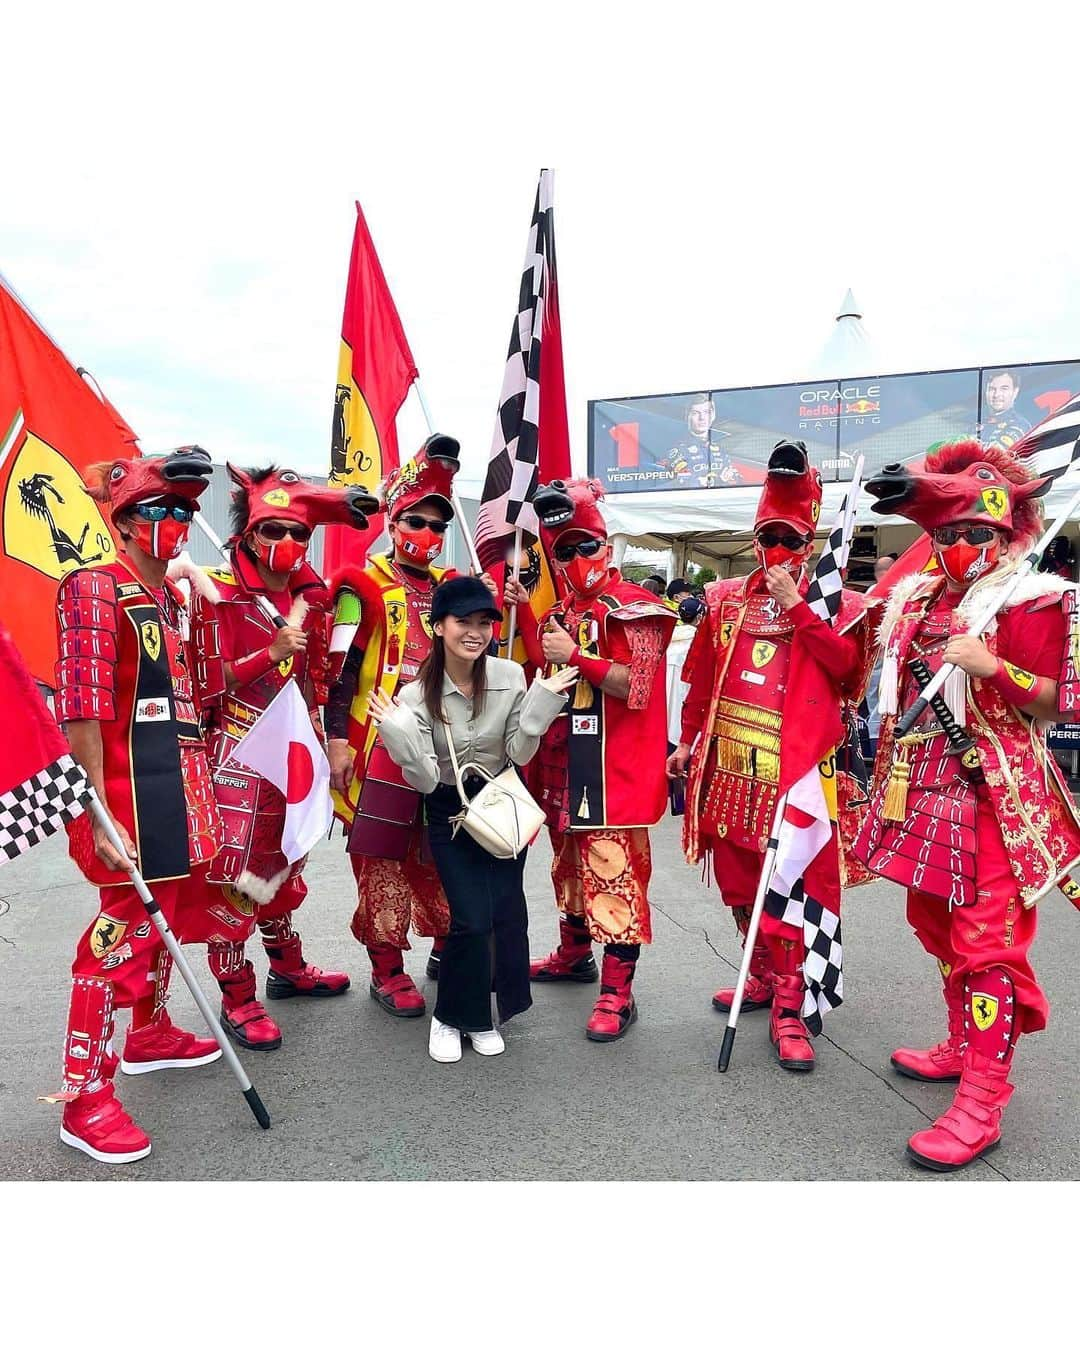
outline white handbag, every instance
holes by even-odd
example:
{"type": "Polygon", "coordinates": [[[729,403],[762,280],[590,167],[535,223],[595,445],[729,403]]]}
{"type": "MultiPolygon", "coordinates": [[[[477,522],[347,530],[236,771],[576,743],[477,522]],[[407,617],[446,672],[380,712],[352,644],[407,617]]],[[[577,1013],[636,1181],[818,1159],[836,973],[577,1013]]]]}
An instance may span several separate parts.
{"type": "Polygon", "coordinates": [[[461,827],[482,847],[496,858],[509,859],[516,857],[537,837],[545,821],[544,812],[524,786],[511,764],[495,777],[473,762],[459,767],[450,726],[444,725],[449,752],[463,810],[450,819],[454,836],[461,827]],[[466,770],[486,780],[485,784],[471,800],[466,796],[463,780],[466,770]]]}

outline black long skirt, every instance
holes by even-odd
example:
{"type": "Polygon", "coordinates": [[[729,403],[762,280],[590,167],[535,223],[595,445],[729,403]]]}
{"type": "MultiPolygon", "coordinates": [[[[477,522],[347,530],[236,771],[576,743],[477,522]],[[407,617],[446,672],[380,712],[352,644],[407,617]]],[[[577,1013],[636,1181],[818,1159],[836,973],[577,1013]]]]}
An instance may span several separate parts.
{"type": "MultiPolygon", "coordinates": [[[[500,1021],[504,1022],[532,1005],[529,977],[528,921],[523,882],[527,849],[514,859],[496,859],[462,829],[453,837],[449,820],[462,809],[456,787],[441,784],[425,798],[430,848],[449,903],[451,922],[440,965],[435,1018],[464,1032],[492,1030],[491,995],[494,990],[500,1021]]],[[[466,790],[470,798],[483,785],[480,779],[466,779],[466,790]]]]}

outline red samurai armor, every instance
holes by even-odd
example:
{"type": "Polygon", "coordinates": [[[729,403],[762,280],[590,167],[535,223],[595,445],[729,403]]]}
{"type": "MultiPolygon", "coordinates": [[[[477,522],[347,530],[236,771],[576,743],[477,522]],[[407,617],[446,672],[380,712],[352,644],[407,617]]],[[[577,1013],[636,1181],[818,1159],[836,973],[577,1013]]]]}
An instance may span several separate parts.
{"type": "Polygon", "coordinates": [[[971,616],[986,607],[1037,538],[1040,515],[1037,498],[1047,485],[1006,451],[967,440],[930,453],[921,472],[893,465],[867,483],[881,513],[906,515],[931,532],[939,573],[906,578],[892,590],[881,632],[885,648],[880,690],[882,722],[868,815],[855,850],[872,870],[908,887],[908,918],[922,944],[939,962],[950,1023],[947,1039],[928,1050],[898,1049],[892,1064],[907,1077],[959,1083],[953,1103],[931,1128],[911,1137],[907,1154],[922,1166],[947,1172],[964,1166],[1000,1142],[1000,1117],[1014,1089],[1008,1080],[1015,1038],[1045,1026],[1048,1005],[1028,959],[1036,928],[1035,904],[1080,858],[1080,818],[1045,742],[1043,723],[1059,700],[1071,711],[1074,693],[1063,601],[1074,589],[1056,577],[1032,574],[1023,580],[978,642],[964,639],[971,616]],[[978,675],[956,665],[943,690],[945,710],[931,706],[903,738],[895,738],[896,717],[920,692],[911,663],[920,658],[931,671],[940,667],[951,643],[958,662],[977,664],[978,675]],[[957,721],[969,745],[950,747],[946,726],[957,721]]]}

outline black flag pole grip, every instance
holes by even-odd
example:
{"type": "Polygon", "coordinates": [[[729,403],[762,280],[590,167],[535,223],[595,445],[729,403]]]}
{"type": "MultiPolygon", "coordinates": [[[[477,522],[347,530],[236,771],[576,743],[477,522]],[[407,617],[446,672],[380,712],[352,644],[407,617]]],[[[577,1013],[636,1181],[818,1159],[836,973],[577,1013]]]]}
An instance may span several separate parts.
{"type": "Polygon", "coordinates": [[[718,1071],[725,1074],[728,1069],[735,1037],[738,1027],[729,1025],[725,1029],[723,1040],[718,1059],[718,1071]]]}

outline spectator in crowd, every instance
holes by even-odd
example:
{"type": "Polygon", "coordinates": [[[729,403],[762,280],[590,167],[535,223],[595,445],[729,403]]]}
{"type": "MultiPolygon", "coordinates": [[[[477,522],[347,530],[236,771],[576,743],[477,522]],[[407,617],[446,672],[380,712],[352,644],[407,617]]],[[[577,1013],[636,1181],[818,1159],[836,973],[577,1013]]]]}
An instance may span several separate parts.
{"type": "Polygon", "coordinates": [[[666,591],[666,598],[677,606],[685,598],[692,595],[691,587],[684,578],[676,578],[668,584],[666,591]]]}
{"type": "Polygon", "coordinates": [[[640,584],[643,588],[658,598],[663,597],[665,591],[666,583],[665,578],[658,574],[653,574],[643,580],[640,584]]]}
{"type": "Polygon", "coordinates": [[[1070,539],[1060,535],[1052,540],[1044,552],[1038,568],[1040,572],[1047,573],[1061,577],[1069,581],[1076,580],[1076,562],[1074,545],[1070,539]]]}

